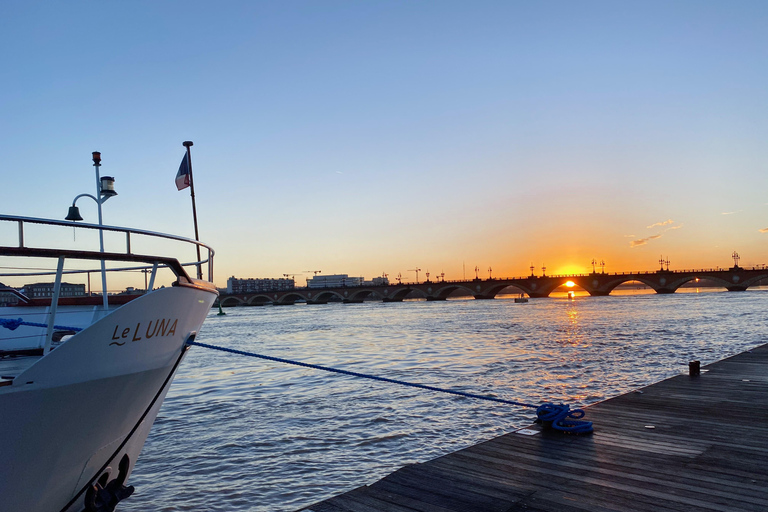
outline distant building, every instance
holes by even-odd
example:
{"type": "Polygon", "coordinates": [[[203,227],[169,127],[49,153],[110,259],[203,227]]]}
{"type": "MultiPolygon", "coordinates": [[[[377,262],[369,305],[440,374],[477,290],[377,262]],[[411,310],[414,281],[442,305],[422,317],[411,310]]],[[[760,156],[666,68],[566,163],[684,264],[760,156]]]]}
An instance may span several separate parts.
{"type": "Polygon", "coordinates": [[[117,295],[141,295],[146,293],[146,290],[141,289],[137,289],[133,287],[128,287],[123,291],[118,293],[117,295]]]}
{"type": "Polygon", "coordinates": [[[307,284],[308,288],[348,287],[362,286],[364,283],[364,277],[350,277],[345,274],[340,274],[338,275],[316,275],[312,278],[307,280],[307,284]]]}
{"type": "MultiPolygon", "coordinates": [[[[54,283],[37,283],[24,285],[20,290],[22,294],[31,299],[48,298],[52,298],[54,291],[54,283]]],[[[59,297],[86,297],[86,289],[85,284],[74,284],[61,282],[59,297]]]]}
{"type": "Polygon", "coordinates": [[[3,286],[5,285],[0,284],[0,307],[13,306],[17,305],[21,299],[20,293],[13,289],[3,286]]]}
{"type": "Polygon", "coordinates": [[[388,277],[375,277],[369,282],[365,282],[365,284],[370,284],[374,286],[388,286],[389,282],[388,277]]]}
{"type": "Polygon", "coordinates": [[[233,276],[227,279],[227,294],[238,294],[255,293],[273,291],[282,291],[295,289],[295,282],[293,278],[282,278],[278,279],[266,278],[253,278],[241,279],[233,276]]]}

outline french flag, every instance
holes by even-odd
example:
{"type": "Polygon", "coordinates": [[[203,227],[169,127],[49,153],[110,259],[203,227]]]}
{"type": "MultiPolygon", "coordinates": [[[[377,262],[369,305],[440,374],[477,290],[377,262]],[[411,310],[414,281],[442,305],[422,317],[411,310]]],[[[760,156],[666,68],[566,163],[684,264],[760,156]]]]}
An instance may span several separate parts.
{"type": "Polygon", "coordinates": [[[178,171],[175,179],[175,183],[179,191],[190,186],[190,169],[188,161],[188,157],[186,153],[182,160],[178,171]]]}

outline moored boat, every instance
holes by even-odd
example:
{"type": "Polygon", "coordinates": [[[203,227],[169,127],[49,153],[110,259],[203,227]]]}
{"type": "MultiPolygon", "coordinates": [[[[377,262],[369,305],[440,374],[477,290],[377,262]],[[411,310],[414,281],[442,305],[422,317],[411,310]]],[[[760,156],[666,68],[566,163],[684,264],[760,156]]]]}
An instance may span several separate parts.
{"type": "Polygon", "coordinates": [[[213,249],[198,241],[144,230],[0,214],[0,225],[11,226],[0,240],[0,282],[46,276],[54,281],[51,298],[26,297],[16,291],[15,305],[0,307],[0,512],[53,512],[110,511],[133,491],[127,481],[190,341],[197,335],[217,296],[213,280],[213,249]],[[54,231],[74,227],[100,235],[107,233],[124,240],[122,251],[89,250],[72,249],[54,231]],[[102,274],[102,296],[62,297],[62,279],[84,279],[92,273],[102,274]],[[106,278],[126,273],[149,280],[145,290],[131,295],[107,295],[106,278]],[[135,254],[130,245],[140,238],[146,247],[163,247],[163,254],[135,254]],[[203,249],[205,256],[183,265],[178,258],[203,249]],[[197,279],[186,273],[188,264],[196,270],[197,279]],[[179,254],[165,252],[172,245],[177,246],[179,254]],[[202,278],[203,269],[207,269],[207,279],[202,278]],[[29,240],[46,240],[32,245],[29,240]],[[160,282],[171,284],[157,288],[160,282]]]}

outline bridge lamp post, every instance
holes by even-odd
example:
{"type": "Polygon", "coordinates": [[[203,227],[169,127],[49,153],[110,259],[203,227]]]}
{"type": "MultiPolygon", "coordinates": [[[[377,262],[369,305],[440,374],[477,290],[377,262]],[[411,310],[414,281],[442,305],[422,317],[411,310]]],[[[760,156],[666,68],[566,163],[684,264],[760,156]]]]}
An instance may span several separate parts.
{"type": "Polygon", "coordinates": [[[476,280],[479,280],[479,274],[478,276],[479,268],[477,265],[475,268],[476,276],[476,280]]]}
{"type": "Polygon", "coordinates": [[[490,265],[488,269],[489,275],[489,280],[492,280],[492,269],[490,265]]]}
{"type": "MultiPolygon", "coordinates": [[[[76,204],[77,200],[83,197],[89,197],[97,203],[99,232],[100,252],[104,253],[104,244],[103,229],[102,204],[118,193],[114,189],[114,178],[108,176],[100,177],[100,165],[101,159],[100,152],[92,152],[93,165],[95,169],[96,185],[96,195],[86,194],[78,194],[74,199],[64,220],[73,221],[82,221],[83,219],[76,204]]],[[[100,260],[101,264],[103,303],[104,310],[108,310],[108,299],[105,260],[100,260]]]]}
{"type": "Polygon", "coordinates": [[[601,267],[601,273],[605,273],[604,269],[605,267],[605,261],[603,260],[602,259],[600,263],[601,267]]]}
{"type": "Polygon", "coordinates": [[[531,271],[531,277],[534,277],[534,270],[535,268],[532,262],[530,267],[529,267],[531,271]]]}
{"type": "Polygon", "coordinates": [[[591,262],[593,269],[593,274],[596,273],[595,267],[597,263],[597,261],[593,258],[591,262]]]}
{"type": "Polygon", "coordinates": [[[545,275],[546,270],[546,266],[542,266],[542,277],[546,277],[546,273],[545,275]]]}

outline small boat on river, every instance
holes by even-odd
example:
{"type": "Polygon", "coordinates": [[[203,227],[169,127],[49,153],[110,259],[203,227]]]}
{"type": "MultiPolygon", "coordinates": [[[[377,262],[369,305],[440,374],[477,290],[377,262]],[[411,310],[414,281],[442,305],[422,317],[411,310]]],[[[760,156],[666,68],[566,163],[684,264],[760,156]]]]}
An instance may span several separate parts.
{"type": "Polygon", "coordinates": [[[73,202],[68,221],[0,215],[0,282],[40,279],[53,280],[52,297],[31,297],[8,288],[1,292],[7,305],[0,308],[0,512],[97,512],[114,510],[118,502],[133,492],[127,481],[188,346],[199,331],[218,294],[213,284],[213,249],[195,240],[143,230],[101,225],[101,204],[112,194],[109,182],[99,181],[97,153],[93,153],[97,177],[97,197],[88,195],[99,204],[99,224],[74,223],[80,217],[73,202]],[[107,276],[116,283],[124,274],[149,280],[145,290],[133,295],[108,295],[106,285],[107,276]],[[102,295],[66,296],[61,292],[64,279],[90,282],[91,274],[102,276],[102,295]],[[73,227],[88,234],[77,237],[92,246],[98,236],[100,250],[72,248],[71,235],[73,227]],[[136,254],[131,246],[140,247],[163,247],[161,254],[136,254]],[[106,253],[103,243],[105,233],[123,249],[106,253]],[[187,274],[187,266],[196,271],[196,278],[187,274]],[[159,282],[170,284],[153,290],[159,282]]]}

